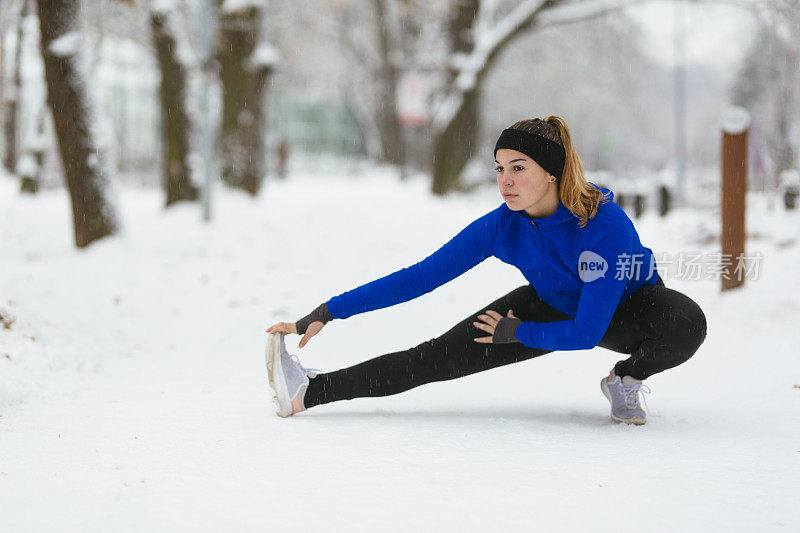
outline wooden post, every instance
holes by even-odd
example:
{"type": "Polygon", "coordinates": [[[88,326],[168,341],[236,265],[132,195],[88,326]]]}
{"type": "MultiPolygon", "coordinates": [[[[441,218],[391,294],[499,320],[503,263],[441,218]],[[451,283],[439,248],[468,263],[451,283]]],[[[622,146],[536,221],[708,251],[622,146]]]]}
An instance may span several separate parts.
{"type": "Polygon", "coordinates": [[[721,225],[721,248],[723,261],[721,272],[722,291],[729,290],[743,285],[746,268],[737,268],[738,263],[745,260],[745,199],[747,188],[747,137],[750,120],[749,113],[741,107],[729,107],[722,114],[722,134],[721,225]]]}

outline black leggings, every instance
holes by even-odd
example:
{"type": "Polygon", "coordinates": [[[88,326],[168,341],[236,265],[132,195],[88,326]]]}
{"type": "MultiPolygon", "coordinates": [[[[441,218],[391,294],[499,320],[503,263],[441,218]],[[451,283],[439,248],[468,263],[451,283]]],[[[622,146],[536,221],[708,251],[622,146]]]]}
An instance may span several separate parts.
{"type": "MultiPolygon", "coordinates": [[[[546,304],[529,284],[518,288],[466,318],[443,335],[408,350],[383,355],[345,369],[319,375],[311,380],[304,399],[306,407],[347,399],[393,395],[430,382],[450,380],[485,370],[541,356],[550,351],[528,347],[520,343],[498,344],[477,343],[473,339],[487,335],[472,324],[489,308],[505,316],[510,308],[520,320],[542,322],[559,321],[572,318],[546,304]]],[[[706,334],[706,319],[700,307],[686,295],[665,287],[660,277],[657,285],[644,285],[618,306],[606,331],[598,346],[631,356],[616,363],[614,369],[617,376],[630,376],[641,380],[687,361],[704,341],[706,334]]]]}

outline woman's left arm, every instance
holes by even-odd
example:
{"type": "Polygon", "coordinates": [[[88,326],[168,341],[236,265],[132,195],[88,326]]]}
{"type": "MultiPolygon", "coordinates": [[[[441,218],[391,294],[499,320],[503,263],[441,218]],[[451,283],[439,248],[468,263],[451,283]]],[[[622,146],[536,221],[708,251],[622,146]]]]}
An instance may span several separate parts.
{"type": "Polygon", "coordinates": [[[574,319],[552,322],[521,322],[516,329],[516,338],[526,346],[549,350],[576,350],[593,348],[600,342],[619,303],[629,275],[630,265],[623,259],[631,253],[631,240],[628,232],[623,230],[607,234],[588,250],[600,256],[605,262],[605,272],[595,279],[584,277],[576,315],[574,319]]]}

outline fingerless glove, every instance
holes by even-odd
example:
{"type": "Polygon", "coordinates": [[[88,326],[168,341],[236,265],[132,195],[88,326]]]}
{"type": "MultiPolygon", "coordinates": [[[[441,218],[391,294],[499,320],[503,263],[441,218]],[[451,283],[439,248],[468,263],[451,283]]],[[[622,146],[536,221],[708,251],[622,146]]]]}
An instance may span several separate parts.
{"type": "Polygon", "coordinates": [[[319,321],[325,324],[334,318],[333,317],[327,307],[327,303],[323,303],[309,314],[296,322],[297,334],[305,334],[308,327],[312,322],[319,321]]]}
{"type": "Polygon", "coordinates": [[[493,336],[492,343],[510,343],[519,342],[516,337],[516,329],[522,322],[519,318],[503,317],[497,323],[493,336]]]}

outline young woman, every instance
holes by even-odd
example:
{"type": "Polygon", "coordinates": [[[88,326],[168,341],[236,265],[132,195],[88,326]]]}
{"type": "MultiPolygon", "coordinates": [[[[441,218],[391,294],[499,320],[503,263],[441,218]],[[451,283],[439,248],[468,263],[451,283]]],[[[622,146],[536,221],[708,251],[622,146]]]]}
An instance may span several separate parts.
{"type": "Polygon", "coordinates": [[[340,400],[396,394],[430,382],[448,380],[560,350],[580,350],[600,346],[626,355],[601,382],[601,390],[611,403],[611,418],[618,423],[645,424],[646,414],[638,402],[643,379],[689,360],[706,337],[706,318],[698,305],[683,293],[664,287],[650,249],[643,246],[629,217],[612,200],[614,194],[587,181],[565,122],[557,116],[520,121],[503,131],[495,146],[497,183],[505,204],[472,222],[445,245],[421,262],[332,298],[295,323],[283,322],[270,326],[267,359],[269,382],[275,393],[278,414],[285,417],[318,405],[340,400]],[[284,333],[302,334],[301,348],[330,321],[395,305],[423,295],[466,272],[491,255],[518,268],[530,284],[519,287],[463,320],[443,335],[408,350],[387,354],[335,372],[319,373],[305,368],[285,350],[284,333]]]}

